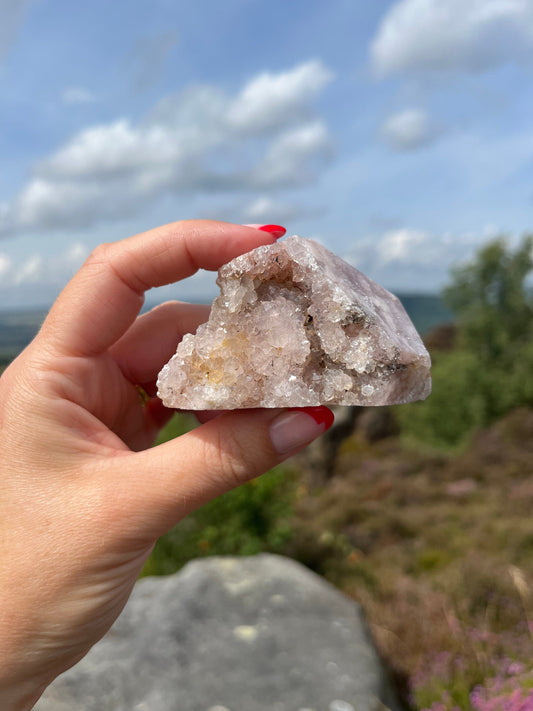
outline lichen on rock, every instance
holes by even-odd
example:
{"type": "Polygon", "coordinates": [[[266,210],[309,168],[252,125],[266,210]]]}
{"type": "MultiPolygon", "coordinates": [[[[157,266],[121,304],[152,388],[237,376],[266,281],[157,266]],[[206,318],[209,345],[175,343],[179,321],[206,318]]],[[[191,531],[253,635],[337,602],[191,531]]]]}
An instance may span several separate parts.
{"type": "Polygon", "coordinates": [[[234,259],[219,270],[220,295],[214,300],[208,322],[199,326],[195,335],[185,335],[172,358],[162,369],[158,378],[158,394],[167,407],[194,410],[263,407],[299,407],[326,404],[353,405],[384,405],[402,403],[425,398],[431,391],[430,357],[399,299],[315,241],[293,236],[273,245],[263,246],[234,259]]]}

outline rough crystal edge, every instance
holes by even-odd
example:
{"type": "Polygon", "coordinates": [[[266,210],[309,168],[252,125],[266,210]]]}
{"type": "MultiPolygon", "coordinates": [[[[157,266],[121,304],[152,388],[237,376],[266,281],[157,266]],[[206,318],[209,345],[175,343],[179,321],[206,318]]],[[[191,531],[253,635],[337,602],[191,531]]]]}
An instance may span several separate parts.
{"type": "MultiPolygon", "coordinates": [[[[322,272],[324,268],[321,252],[327,253],[328,260],[327,271],[331,271],[330,262],[335,262],[335,270],[339,272],[331,277],[333,283],[338,278],[346,289],[353,292],[353,306],[359,304],[366,315],[377,310],[376,321],[388,324],[389,336],[401,337],[409,346],[411,357],[401,365],[404,370],[403,377],[395,377],[376,393],[347,392],[343,398],[319,397],[309,389],[309,397],[297,397],[293,394],[284,402],[278,395],[273,403],[268,398],[248,404],[240,404],[233,408],[228,404],[227,397],[211,398],[201,397],[202,403],[198,404],[185,393],[178,393],[179,402],[171,386],[164,382],[173,362],[181,358],[178,353],[162,368],[157,381],[158,394],[166,406],[187,410],[298,407],[324,405],[377,406],[403,404],[426,398],[431,393],[430,357],[419,335],[398,298],[336,255],[312,240],[305,240],[294,235],[277,244],[260,247],[234,259],[220,268],[217,283],[221,288],[225,279],[233,278],[237,279],[254,271],[249,259],[259,261],[263,255],[277,246],[283,247],[295,261],[298,269],[305,273],[304,268],[297,263],[297,254],[303,242],[306,248],[313,247],[315,260],[314,267],[306,272],[307,280],[316,271],[322,272]],[[372,298],[365,294],[355,293],[347,270],[357,272],[359,281],[366,286],[372,298]],[[402,333],[398,332],[390,317],[390,305],[402,318],[402,333]],[[379,304],[382,299],[384,307],[379,304]]],[[[214,300],[213,305],[223,302],[222,291],[214,300]]],[[[352,372],[353,377],[358,377],[358,373],[352,372]]]]}

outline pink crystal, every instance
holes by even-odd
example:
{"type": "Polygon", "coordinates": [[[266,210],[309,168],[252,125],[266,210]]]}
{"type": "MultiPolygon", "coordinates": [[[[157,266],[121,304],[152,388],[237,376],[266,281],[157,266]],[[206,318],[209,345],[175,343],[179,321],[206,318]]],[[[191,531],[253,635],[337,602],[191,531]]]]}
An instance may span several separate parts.
{"type": "Polygon", "coordinates": [[[178,346],[176,353],[159,373],[157,393],[167,407],[195,410],[328,405],[383,405],[403,403],[427,397],[431,391],[430,357],[399,299],[315,241],[293,236],[273,245],[260,247],[231,261],[220,269],[217,281],[221,292],[213,303],[209,321],[199,327],[195,335],[186,335],[178,346]]]}

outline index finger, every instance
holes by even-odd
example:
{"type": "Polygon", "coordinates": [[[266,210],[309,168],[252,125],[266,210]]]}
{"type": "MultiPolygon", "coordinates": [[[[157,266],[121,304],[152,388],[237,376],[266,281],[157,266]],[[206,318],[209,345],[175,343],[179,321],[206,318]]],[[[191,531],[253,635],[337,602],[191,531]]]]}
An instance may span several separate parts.
{"type": "Polygon", "coordinates": [[[231,259],[258,246],[275,243],[275,235],[252,227],[205,220],[190,220],[169,224],[129,238],[97,247],[79,271],[67,285],[53,306],[41,330],[41,335],[48,338],[55,350],[67,355],[92,356],[103,352],[125,333],[136,317],[144,301],[144,291],[189,277],[199,269],[215,270],[231,259]]]}

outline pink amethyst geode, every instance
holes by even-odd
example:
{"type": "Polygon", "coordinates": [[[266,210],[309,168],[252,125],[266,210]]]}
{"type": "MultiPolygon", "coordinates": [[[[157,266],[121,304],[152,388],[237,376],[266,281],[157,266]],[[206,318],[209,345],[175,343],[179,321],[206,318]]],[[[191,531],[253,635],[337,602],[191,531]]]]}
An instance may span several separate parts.
{"type": "Polygon", "coordinates": [[[214,300],[208,322],[200,325],[195,335],[185,335],[172,358],[162,369],[158,378],[158,395],[167,407],[191,410],[330,405],[386,405],[403,403],[426,398],[431,391],[430,358],[416,330],[398,298],[316,242],[295,235],[273,245],[260,247],[231,261],[220,269],[217,281],[221,294],[214,300]]]}

